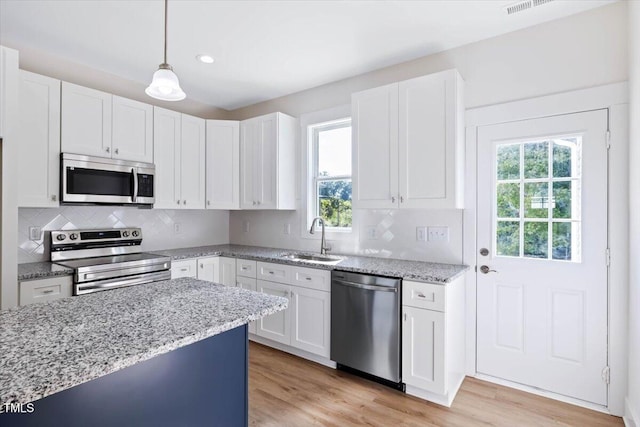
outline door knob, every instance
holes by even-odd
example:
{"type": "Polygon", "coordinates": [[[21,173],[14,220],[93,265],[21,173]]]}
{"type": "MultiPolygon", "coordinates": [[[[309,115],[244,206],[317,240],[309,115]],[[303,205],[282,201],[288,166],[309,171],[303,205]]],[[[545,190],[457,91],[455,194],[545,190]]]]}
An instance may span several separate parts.
{"type": "Polygon", "coordinates": [[[480,268],[480,270],[483,274],[487,274],[491,272],[497,272],[498,271],[490,269],[490,267],[486,265],[482,265],[480,268]]]}

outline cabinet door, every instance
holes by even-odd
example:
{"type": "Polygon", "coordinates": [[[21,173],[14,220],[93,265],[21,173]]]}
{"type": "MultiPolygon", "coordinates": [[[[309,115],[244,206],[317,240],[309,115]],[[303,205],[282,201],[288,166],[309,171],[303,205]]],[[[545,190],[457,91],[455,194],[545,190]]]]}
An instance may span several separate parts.
{"type": "MultiPolygon", "coordinates": [[[[253,291],[257,291],[257,282],[255,278],[251,278],[238,276],[236,278],[236,286],[243,289],[247,289],[253,291]]],[[[248,324],[249,333],[256,334],[257,330],[257,325],[258,321],[253,321],[248,324]]]]}
{"type": "Polygon", "coordinates": [[[219,273],[217,282],[227,286],[236,286],[236,262],[235,258],[221,257],[219,259],[219,273]]]}
{"type": "Polygon", "coordinates": [[[329,357],[330,353],[330,293],[328,292],[296,287],[292,287],[291,296],[291,318],[292,322],[291,341],[291,346],[325,357],[329,357]]]}
{"type": "Polygon", "coordinates": [[[398,84],[397,83],[352,94],[352,139],[353,161],[353,208],[392,208],[398,206],[398,84]]]}
{"type": "Polygon", "coordinates": [[[147,104],[113,95],[112,108],[112,158],[117,159],[153,163],[153,107],[147,104]]]}
{"type": "Polygon", "coordinates": [[[172,261],[171,270],[171,279],[186,277],[196,278],[198,273],[197,270],[197,259],[190,259],[192,260],[172,261]]]}
{"type": "Polygon", "coordinates": [[[198,270],[197,268],[197,278],[201,280],[218,283],[220,283],[219,276],[220,278],[220,258],[217,256],[214,257],[200,258],[197,261],[198,270]]]}
{"type": "Polygon", "coordinates": [[[444,334],[444,313],[410,307],[403,306],[403,316],[404,322],[402,330],[403,345],[402,378],[405,383],[438,394],[446,393],[444,353],[445,349],[444,334]]]}
{"type": "Polygon", "coordinates": [[[206,209],[239,209],[240,205],[239,193],[240,187],[240,158],[239,122],[235,121],[215,120],[207,120],[206,125],[206,209]]]}
{"type": "Polygon", "coordinates": [[[61,152],[88,155],[111,158],[112,123],[112,96],[113,95],[62,81],[61,120],[61,152]]]}
{"type": "Polygon", "coordinates": [[[18,148],[19,152],[18,205],[22,207],[58,207],[60,157],[60,81],[55,79],[20,70],[20,100],[19,107],[18,148]]]}
{"type": "MultiPolygon", "coordinates": [[[[289,345],[290,343],[290,331],[291,327],[290,320],[290,313],[292,308],[291,306],[284,310],[262,318],[258,320],[257,335],[270,339],[274,341],[289,345]]],[[[290,286],[273,282],[257,280],[257,288],[258,292],[286,298],[290,298],[290,286]]]]}
{"type": "Polygon", "coordinates": [[[182,123],[181,154],[180,166],[181,174],[181,198],[182,208],[191,209],[204,209],[205,205],[205,121],[206,120],[182,114],[182,123]]]}
{"type": "Polygon", "coordinates": [[[260,133],[255,151],[256,158],[255,163],[259,172],[258,180],[254,180],[255,189],[253,194],[256,194],[258,209],[277,209],[278,193],[277,195],[278,171],[277,166],[278,144],[278,122],[277,113],[262,117],[260,124],[260,133]]]}
{"type": "Polygon", "coordinates": [[[154,208],[163,209],[175,209],[181,207],[180,180],[180,160],[181,122],[181,114],[176,112],[164,109],[158,107],[154,107],[154,142],[153,147],[154,153],[155,173],[154,182],[155,201],[154,208]]]}
{"type": "Polygon", "coordinates": [[[456,185],[460,181],[456,175],[459,170],[456,164],[462,154],[457,152],[457,140],[463,135],[458,135],[455,124],[463,118],[456,116],[456,70],[451,70],[404,81],[399,83],[399,181],[400,207],[413,208],[456,208],[456,185]]]}
{"type": "Polygon", "coordinates": [[[240,184],[240,205],[241,209],[256,209],[256,196],[254,193],[254,182],[260,174],[257,169],[257,151],[260,132],[260,120],[251,119],[241,122],[240,164],[240,171],[241,175],[240,184]]]}

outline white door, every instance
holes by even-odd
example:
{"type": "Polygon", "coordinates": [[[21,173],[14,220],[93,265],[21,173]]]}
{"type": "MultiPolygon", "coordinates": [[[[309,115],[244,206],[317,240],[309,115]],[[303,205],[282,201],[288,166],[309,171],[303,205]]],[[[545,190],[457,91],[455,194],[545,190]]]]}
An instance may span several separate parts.
{"type": "Polygon", "coordinates": [[[112,105],[112,157],[115,159],[153,163],[153,108],[151,105],[121,97],[114,95],[112,105]]]}
{"type": "Polygon", "coordinates": [[[154,142],[153,146],[155,167],[154,186],[155,203],[153,208],[162,209],[175,209],[181,206],[180,197],[180,158],[181,124],[181,114],[176,112],[164,109],[158,107],[154,107],[154,142]]]}
{"type": "Polygon", "coordinates": [[[330,353],[330,293],[311,289],[307,289],[299,287],[294,287],[291,292],[292,306],[292,326],[291,345],[306,351],[325,357],[329,357],[330,353]]]}
{"type": "Polygon", "coordinates": [[[357,93],[352,95],[352,108],[353,208],[389,208],[398,207],[398,83],[392,84],[357,93]]]}
{"type": "Polygon", "coordinates": [[[269,315],[258,320],[257,335],[270,339],[274,341],[289,345],[290,343],[290,313],[291,311],[290,286],[278,283],[259,280],[257,282],[257,291],[265,294],[288,298],[290,302],[290,306],[285,310],[269,315]]]}
{"type": "Polygon", "coordinates": [[[180,187],[182,208],[189,209],[204,209],[205,205],[205,120],[203,119],[182,114],[181,131],[182,129],[181,146],[181,159],[180,163],[181,177],[180,187]]]}
{"type": "Polygon", "coordinates": [[[61,151],[67,153],[90,155],[111,158],[112,121],[112,95],[107,93],[65,82],[62,83],[61,118],[61,151]]]}
{"type": "Polygon", "coordinates": [[[239,196],[240,167],[239,152],[239,121],[207,120],[206,125],[206,209],[239,209],[240,205],[239,196]]]}
{"type": "Polygon", "coordinates": [[[478,202],[477,371],[481,373],[601,405],[607,405],[607,387],[602,374],[607,364],[607,173],[607,110],[601,110],[480,127],[478,131],[478,202]]]}

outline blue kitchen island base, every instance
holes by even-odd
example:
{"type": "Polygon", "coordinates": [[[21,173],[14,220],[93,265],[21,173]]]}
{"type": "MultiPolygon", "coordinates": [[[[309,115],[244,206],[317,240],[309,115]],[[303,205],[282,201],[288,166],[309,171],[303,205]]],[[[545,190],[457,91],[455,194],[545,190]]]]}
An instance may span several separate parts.
{"type": "Polygon", "coordinates": [[[31,426],[35,427],[62,426],[69,427],[186,426],[192,427],[209,426],[248,426],[248,354],[247,325],[236,328],[161,355],[137,364],[33,402],[34,413],[5,413],[0,415],[0,425],[8,427],[31,426]]]}

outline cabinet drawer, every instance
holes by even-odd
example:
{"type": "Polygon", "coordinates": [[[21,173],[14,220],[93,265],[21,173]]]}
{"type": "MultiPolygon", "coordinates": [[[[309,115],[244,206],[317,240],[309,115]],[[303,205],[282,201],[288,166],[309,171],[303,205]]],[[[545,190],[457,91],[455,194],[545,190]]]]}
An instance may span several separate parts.
{"type": "Polygon", "coordinates": [[[71,276],[60,277],[38,280],[24,281],[20,283],[20,306],[38,302],[50,301],[72,296],[72,280],[71,276]]]}
{"type": "Polygon", "coordinates": [[[257,262],[257,278],[262,280],[266,280],[272,282],[280,283],[289,284],[291,283],[292,273],[293,267],[287,265],[271,263],[257,262]]]}
{"type": "Polygon", "coordinates": [[[324,291],[330,291],[331,287],[331,275],[330,271],[311,268],[297,267],[293,268],[292,280],[291,284],[302,287],[324,291]]]}
{"type": "Polygon", "coordinates": [[[185,277],[197,277],[197,262],[196,258],[191,260],[177,261],[172,261],[171,272],[171,278],[173,279],[185,277]]]}
{"type": "Polygon", "coordinates": [[[445,304],[445,285],[440,285],[425,283],[407,281],[403,281],[403,289],[402,304],[409,306],[444,312],[445,304]]]}
{"type": "Polygon", "coordinates": [[[241,276],[245,277],[256,278],[256,266],[257,262],[252,260],[236,259],[237,276],[241,276]]]}

